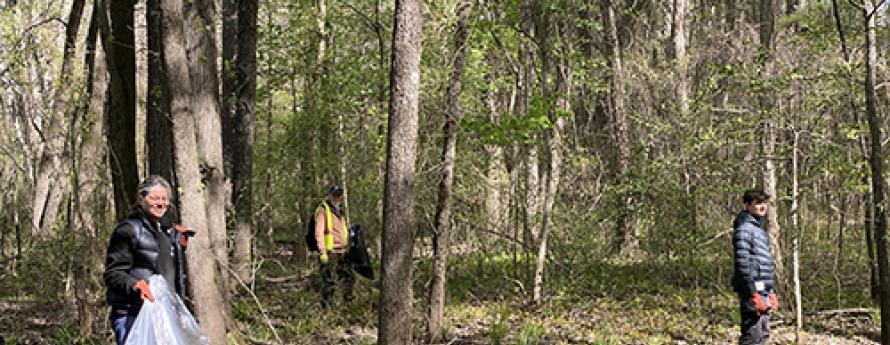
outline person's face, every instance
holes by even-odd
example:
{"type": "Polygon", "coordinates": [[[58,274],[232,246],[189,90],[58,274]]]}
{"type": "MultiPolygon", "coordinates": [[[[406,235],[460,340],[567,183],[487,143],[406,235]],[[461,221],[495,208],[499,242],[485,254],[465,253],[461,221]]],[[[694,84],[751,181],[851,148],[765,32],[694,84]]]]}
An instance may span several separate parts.
{"type": "Polygon", "coordinates": [[[157,186],[150,189],[148,194],[141,200],[141,205],[146,212],[156,221],[159,221],[165,214],[169,206],[169,193],[167,189],[161,186],[157,186]]]}
{"type": "Polygon", "coordinates": [[[745,204],[748,212],[756,217],[761,218],[765,216],[767,212],[768,208],[768,201],[757,201],[755,200],[748,204],[745,204]]]}
{"type": "Polygon", "coordinates": [[[331,201],[335,204],[341,204],[343,199],[343,194],[341,193],[333,193],[335,194],[331,194],[331,201]]]}

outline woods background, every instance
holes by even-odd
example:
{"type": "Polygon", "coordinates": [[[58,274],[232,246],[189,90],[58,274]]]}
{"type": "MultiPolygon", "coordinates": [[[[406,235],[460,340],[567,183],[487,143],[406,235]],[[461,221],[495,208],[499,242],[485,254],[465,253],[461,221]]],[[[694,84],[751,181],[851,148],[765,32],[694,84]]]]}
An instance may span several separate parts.
{"type": "Polygon", "coordinates": [[[890,100],[888,5],[882,1],[672,0],[375,1],[197,0],[6,0],[0,3],[0,304],[0,338],[7,343],[105,344],[111,340],[101,275],[108,234],[133,204],[137,181],[151,173],[164,176],[174,183],[177,220],[199,231],[189,250],[192,304],[202,326],[215,343],[436,343],[592,343],[597,344],[732,343],[738,317],[729,279],[732,272],[731,223],[746,188],[762,187],[773,196],[768,225],[780,281],[779,343],[792,342],[795,327],[807,334],[890,342],[890,315],[877,315],[890,309],[890,282],[886,246],[885,110],[890,100]],[[318,309],[319,294],[313,290],[315,259],[306,252],[303,236],[311,213],[332,183],[346,187],[348,219],[366,229],[373,257],[384,269],[381,281],[360,280],[359,300],[327,311],[318,309]]]}

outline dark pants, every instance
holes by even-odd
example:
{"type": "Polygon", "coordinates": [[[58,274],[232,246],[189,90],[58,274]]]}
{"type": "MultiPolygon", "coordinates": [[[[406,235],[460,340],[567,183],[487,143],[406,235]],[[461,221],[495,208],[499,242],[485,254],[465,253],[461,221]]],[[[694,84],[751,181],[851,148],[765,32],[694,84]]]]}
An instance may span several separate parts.
{"type": "Polygon", "coordinates": [[[330,253],[328,264],[321,264],[322,292],[322,296],[325,301],[329,301],[333,295],[338,284],[342,285],[344,300],[352,300],[353,288],[355,280],[351,265],[346,259],[346,255],[342,253],[330,253]]]}
{"type": "Polygon", "coordinates": [[[755,312],[741,311],[741,321],[739,345],[764,345],[770,334],[769,327],[769,314],[765,313],[759,315],[755,312]]]}
{"type": "Polygon", "coordinates": [[[117,345],[124,345],[125,341],[130,330],[138,314],[136,313],[126,313],[112,312],[110,318],[115,334],[115,338],[117,345]]]}

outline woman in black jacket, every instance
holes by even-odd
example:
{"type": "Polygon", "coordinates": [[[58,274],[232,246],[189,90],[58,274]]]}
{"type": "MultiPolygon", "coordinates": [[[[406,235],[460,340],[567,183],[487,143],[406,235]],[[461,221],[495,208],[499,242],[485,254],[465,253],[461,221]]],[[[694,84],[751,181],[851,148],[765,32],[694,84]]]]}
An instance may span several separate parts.
{"type": "Polygon", "coordinates": [[[117,345],[123,345],[130,329],[144,301],[153,302],[154,298],[148,285],[148,280],[151,275],[160,274],[181,296],[184,292],[183,255],[183,243],[180,243],[180,235],[164,217],[169,207],[170,184],[160,176],[153,175],[145,179],[138,188],[137,202],[131,214],[114,229],[109,242],[106,258],[106,269],[103,276],[107,289],[107,301],[111,307],[110,321],[113,326],[117,345]]]}

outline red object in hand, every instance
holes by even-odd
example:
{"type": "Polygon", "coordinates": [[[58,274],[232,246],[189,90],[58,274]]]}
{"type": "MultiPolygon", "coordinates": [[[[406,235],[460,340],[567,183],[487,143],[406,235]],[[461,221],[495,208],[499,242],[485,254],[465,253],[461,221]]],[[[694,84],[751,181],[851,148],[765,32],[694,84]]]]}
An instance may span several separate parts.
{"type": "Polygon", "coordinates": [[[774,293],[770,293],[768,297],[769,303],[772,310],[777,310],[779,306],[779,301],[778,303],[777,295],[774,293]]]}
{"type": "Polygon", "coordinates": [[[186,247],[187,247],[189,238],[193,233],[193,232],[190,233],[191,230],[184,226],[179,224],[177,224],[176,226],[175,224],[175,229],[180,233],[179,240],[181,246],[186,247]]]}
{"type": "Polygon", "coordinates": [[[759,314],[764,313],[767,311],[767,306],[760,293],[755,292],[752,299],[756,310],[759,314]]]}
{"type": "Polygon", "coordinates": [[[154,302],[154,297],[149,287],[148,283],[144,280],[139,280],[134,286],[135,290],[139,291],[140,296],[143,300],[147,300],[151,302],[154,302]]]}

